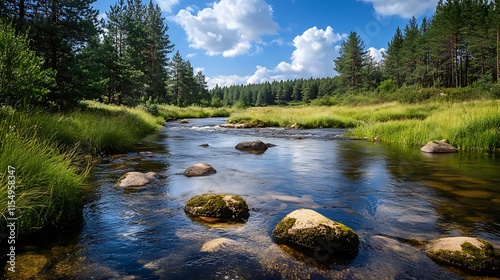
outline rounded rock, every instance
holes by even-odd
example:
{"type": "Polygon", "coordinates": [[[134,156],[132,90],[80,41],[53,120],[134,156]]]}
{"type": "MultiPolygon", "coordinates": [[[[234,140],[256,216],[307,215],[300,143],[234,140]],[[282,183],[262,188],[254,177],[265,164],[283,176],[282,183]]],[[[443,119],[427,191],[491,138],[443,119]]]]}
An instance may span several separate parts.
{"type": "Polygon", "coordinates": [[[427,153],[454,153],[458,152],[458,149],[451,145],[450,145],[446,139],[444,139],[437,141],[437,140],[429,142],[425,146],[421,148],[421,151],[427,153]]]}
{"type": "Polygon", "coordinates": [[[235,147],[237,150],[244,151],[264,152],[265,151],[268,149],[268,146],[263,142],[259,140],[255,140],[253,141],[248,141],[242,142],[236,145],[235,147]]]}
{"type": "Polygon", "coordinates": [[[432,259],[438,262],[453,266],[459,268],[477,273],[490,274],[500,273],[500,250],[494,248],[492,244],[484,240],[470,237],[448,237],[434,240],[429,243],[426,249],[427,255],[432,259]]]}
{"type": "Polygon", "coordinates": [[[154,183],[158,178],[158,174],[154,172],[143,173],[139,172],[127,172],[126,174],[121,177],[116,185],[118,187],[120,187],[126,189],[134,189],[145,187],[146,185],[154,183]]]}
{"type": "Polygon", "coordinates": [[[245,221],[249,216],[249,208],[246,202],[238,195],[224,194],[203,194],[191,198],[186,204],[184,210],[191,215],[209,217],[225,220],[240,221],[245,221]]]}
{"type": "Polygon", "coordinates": [[[184,171],[183,175],[188,176],[186,177],[201,176],[206,176],[215,174],[217,172],[215,168],[209,164],[203,163],[198,163],[189,167],[184,171]]]}
{"type": "Polygon", "coordinates": [[[313,210],[307,209],[298,209],[288,214],[278,223],[273,231],[273,236],[278,243],[285,243],[291,245],[297,245],[312,250],[326,250],[335,252],[339,251],[348,252],[357,252],[359,245],[359,238],[356,232],[343,224],[332,220],[320,214],[313,210]],[[323,248],[326,243],[329,248],[323,248]]]}

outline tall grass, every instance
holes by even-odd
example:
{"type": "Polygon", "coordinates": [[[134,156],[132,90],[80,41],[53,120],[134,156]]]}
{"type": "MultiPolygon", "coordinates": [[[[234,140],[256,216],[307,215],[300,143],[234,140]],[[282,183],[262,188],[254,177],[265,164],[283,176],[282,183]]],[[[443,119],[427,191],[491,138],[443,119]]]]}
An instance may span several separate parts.
{"type": "Polygon", "coordinates": [[[359,126],[366,122],[374,122],[405,119],[424,119],[438,108],[434,105],[410,105],[402,106],[395,102],[386,104],[356,107],[352,106],[314,106],[284,107],[264,107],[250,108],[244,111],[233,113],[227,122],[232,123],[241,123],[254,124],[264,126],[272,126],[310,128],[350,128],[359,126]]]}
{"type": "Polygon", "coordinates": [[[349,131],[348,135],[355,137],[365,137],[372,139],[376,137],[382,141],[412,145],[423,145],[431,140],[442,139],[448,139],[450,143],[462,150],[473,150],[481,152],[487,152],[496,153],[500,152],[500,101],[475,101],[463,103],[441,104],[441,107],[424,120],[402,120],[383,122],[379,122],[358,127],[349,131]]]}
{"type": "MultiPolygon", "coordinates": [[[[163,121],[162,117],[154,117],[142,109],[111,106],[87,101],[84,108],[68,113],[52,114],[40,111],[30,112],[17,111],[6,108],[0,108],[0,185],[0,213],[7,218],[7,202],[8,166],[16,167],[16,214],[20,227],[19,234],[25,234],[35,228],[39,228],[49,224],[57,224],[65,220],[70,220],[78,214],[89,166],[84,157],[84,153],[118,152],[128,149],[142,137],[159,128],[163,121]]],[[[5,229],[5,219],[0,218],[0,226],[5,229]]]]}
{"type": "MultiPolygon", "coordinates": [[[[14,124],[7,118],[0,123],[0,185],[0,211],[5,217],[7,212],[8,198],[7,192],[8,176],[8,166],[15,167],[15,202],[19,233],[24,234],[35,228],[41,227],[47,224],[56,224],[63,220],[72,218],[76,215],[81,199],[81,188],[87,173],[88,168],[72,164],[77,160],[74,151],[61,153],[57,145],[47,137],[40,137],[36,127],[30,126],[30,122],[27,118],[21,117],[14,124]]],[[[3,229],[6,220],[0,219],[3,229]]]]}
{"type": "Polygon", "coordinates": [[[166,119],[176,118],[174,119],[193,118],[197,118],[220,117],[228,117],[233,110],[228,108],[207,108],[194,106],[184,107],[179,107],[171,105],[158,105],[158,114],[166,119]]]}

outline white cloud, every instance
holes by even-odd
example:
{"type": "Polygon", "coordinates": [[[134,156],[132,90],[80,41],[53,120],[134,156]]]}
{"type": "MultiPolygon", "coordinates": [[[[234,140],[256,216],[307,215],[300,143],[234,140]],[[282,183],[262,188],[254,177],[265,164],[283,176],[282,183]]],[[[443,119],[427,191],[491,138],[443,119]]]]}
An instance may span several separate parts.
{"type": "Polygon", "coordinates": [[[372,3],[376,13],[383,16],[390,16],[397,15],[404,18],[410,18],[414,16],[418,17],[426,13],[428,10],[433,9],[437,6],[438,0],[417,0],[419,1],[411,0],[360,0],[367,3],[372,3]]]}
{"type": "Polygon", "coordinates": [[[190,53],[186,55],[187,60],[188,59],[196,56],[198,54],[196,53],[190,53]]]}
{"type": "Polygon", "coordinates": [[[375,60],[375,61],[379,62],[381,61],[383,57],[382,55],[386,50],[385,48],[377,49],[373,47],[370,47],[368,50],[370,54],[375,60]]]}
{"type": "Polygon", "coordinates": [[[346,35],[342,35],[333,32],[333,28],[329,26],[325,30],[319,29],[315,26],[307,30],[301,35],[297,36],[293,41],[295,49],[291,57],[291,63],[285,62],[280,62],[276,68],[276,71],[286,74],[294,74],[302,76],[306,75],[315,76],[320,76],[333,75],[333,60],[338,53],[335,48],[334,44],[342,39],[346,35]]]}
{"type": "Polygon", "coordinates": [[[295,48],[292,54],[289,62],[281,61],[273,70],[262,66],[258,66],[254,74],[247,76],[219,76],[209,80],[209,85],[212,89],[217,83],[220,86],[238,84],[261,83],[268,81],[301,78],[334,76],[336,74],[333,69],[334,65],[333,60],[338,56],[339,46],[335,44],[347,36],[344,34],[333,33],[335,32],[329,25],[325,30],[314,27],[308,29],[302,35],[296,36],[292,43],[295,48]]]}
{"type": "Polygon", "coordinates": [[[205,50],[207,54],[212,56],[221,54],[225,57],[232,57],[240,55],[248,54],[255,42],[260,42],[262,36],[269,34],[275,34],[278,29],[278,24],[273,21],[273,12],[272,7],[263,0],[222,0],[218,3],[214,3],[211,8],[206,8],[200,11],[195,15],[193,10],[181,9],[173,19],[180,24],[187,34],[190,47],[205,50]]]}
{"type": "Polygon", "coordinates": [[[172,8],[176,5],[179,4],[180,0],[156,0],[156,2],[160,8],[163,12],[170,13],[172,12],[172,8]]]}
{"type": "Polygon", "coordinates": [[[215,87],[215,85],[219,85],[220,87],[229,86],[233,85],[246,84],[247,80],[250,77],[246,76],[231,75],[227,76],[219,75],[220,76],[211,77],[207,77],[206,80],[209,88],[211,89],[215,87]]]}

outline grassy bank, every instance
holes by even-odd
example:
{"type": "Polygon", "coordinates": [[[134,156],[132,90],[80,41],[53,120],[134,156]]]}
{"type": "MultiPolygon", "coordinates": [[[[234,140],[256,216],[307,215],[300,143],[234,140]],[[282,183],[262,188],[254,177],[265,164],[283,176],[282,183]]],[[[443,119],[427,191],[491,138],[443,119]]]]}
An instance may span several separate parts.
{"type": "Polygon", "coordinates": [[[185,107],[179,107],[171,105],[157,105],[158,114],[166,119],[173,119],[196,118],[223,117],[229,117],[233,110],[229,108],[206,108],[193,106],[185,107]]]}
{"type": "Polygon", "coordinates": [[[359,107],[345,106],[309,106],[287,107],[262,107],[252,108],[232,114],[228,121],[230,123],[243,123],[252,124],[258,126],[275,126],[286,127],[309,128],[348,128],[357,127],[367,122],[383,122],[392,120],[411,119],[424,119],[437,109],[438,105],[410,105],[402,106],[395,102],[385,104],[359,107]]]}
{"type": "Polygon", "coordinates": [[[348,132],[349,137],[373,139],[377,138],[382,141],[412,145],[423,145],[432,140],[445,138],[462,150],[469,150],[493,152],[500,153],[500,101],[490,100],[491,101],[449,102],[440,102],[413,104],[401,104],[396,102],[367,106],[328,106],[272,107],[251,108],[232,114],[228,121],[230,123],[246,123],[255,126],[273,126],[307,128],[351,128],[348,132]]]}
{"type": "Polygon", "coordinates": [[[9,194],[6,186],[11,182],[15,187],[15,215],[18,219],[19,234],[23,235],[35,229],[51,224],[55,225],[75,217],[81,204],[82,195],[85,179],[90,166],[84,159],[84,153],[96,153],[124,151],[145,135],[157,129],[164,120],[152,116],[143,110],[112,106],[89,102],[85,108],[68,113],[51,114],[44,112],[20,112],[5,108],[0,108],[0,184],[6,187],[0,188],[0,210],[4,218],[0,220],[0,228],[5,228],[5,219],[9,217],[8,208],[9,194]],[[15,168],[14,177],[9,178],[8,165],[15,168]]]}
{"type": "Polygon", "coordinates": [[[470,150],[482,152],[500,153],[500,101],[475,101],[465,103],[441,104],[438,110],[433,113],[424,120],[401,120],[384,122],[380,122],[364,125],[353,129],[349,131],[348,135],[355,137],[366,137],[373,140],[376,137],[382,141],[412,145],[423,145],[429,141],[437,139],[448,139],[451,144],[457,147],[461,150],[470,150]]]}

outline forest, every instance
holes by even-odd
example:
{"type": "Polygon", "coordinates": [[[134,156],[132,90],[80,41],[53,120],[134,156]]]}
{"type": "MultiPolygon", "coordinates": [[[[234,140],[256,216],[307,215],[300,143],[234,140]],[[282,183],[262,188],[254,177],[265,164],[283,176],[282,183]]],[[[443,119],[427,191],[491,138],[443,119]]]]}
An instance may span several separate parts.
{"type": "Polygon", "coordinates": [[[98,11],[91,6],[93,0],[59,1],[7,0],[0,3],[2,58],[0,72],[0,98],[2,105],[14,107],[40,107],[58,111],[73,108],[83,100],[95,100],[105,103],[131,106],[156,104],[189,105],[220,107],[236,105],[240,107],[310,103],[324,105],[359,103],[360,96],[368,96],[371,100],[413,102],[425,100],[439,94],[459,95],[463,99],[500,97],[499,77],[500,73],[500,1],[474,0],[440,0],[432,18],[424,18],[419,22],[413,17],[403,29],[397,29],[380,62],[371,57],[359,35],[353,32],[342,42],[339,57],[334,60],[334,69],[339,75],[332,77],[267,82],[262,84],[238,85],[208,89],[205,75],[201,72],[195,73],[189,60],[185,60],[178,51],[174,53],[174,44],[169,37],[167,25],[159,7],[151,1],[146,5],[140,0],[119,0],[106,11],[107,20],[98,20],[98,11]]]}

